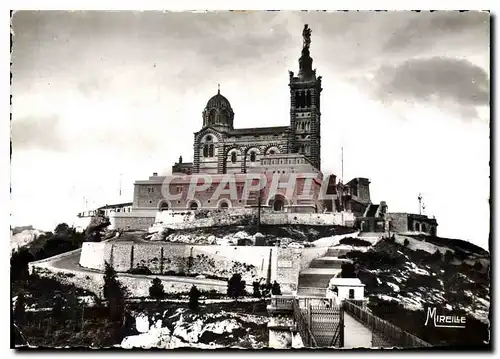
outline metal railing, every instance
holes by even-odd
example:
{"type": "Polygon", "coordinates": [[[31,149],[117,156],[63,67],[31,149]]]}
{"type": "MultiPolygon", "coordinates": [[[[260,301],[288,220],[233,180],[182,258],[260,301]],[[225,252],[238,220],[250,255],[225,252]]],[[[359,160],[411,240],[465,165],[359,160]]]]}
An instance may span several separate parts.
{"type": "Polygon", "coordinates": [[[287,310],[292,311],[293,309],[293,302],[295,298],[294,296],[282,296],[284,295],[277,296],[273,295],[272,297],[271,295],[270,305],[273,309],[280,310],[287,310]]]}
{"type": "Polygon", "coordinates": [[[304,346],[308,348],[313,348],[318,347],[317,343],[312,333],[308,320],[304,315],[299,305],[298,300],[293,300],[293,312],[295,321],[297,325],[297,328],[302,339],[304,346]]]}
{"type": "Polygon", "coordinates": [[[394,346],[406,348],[431,347],[432,345],[388,322],[370,313],[361,307],[348,300],[343,300],[343,309],[366,327],[372,330],[373,335],[372,344],[374,347],[379,346],[394,346]]]}

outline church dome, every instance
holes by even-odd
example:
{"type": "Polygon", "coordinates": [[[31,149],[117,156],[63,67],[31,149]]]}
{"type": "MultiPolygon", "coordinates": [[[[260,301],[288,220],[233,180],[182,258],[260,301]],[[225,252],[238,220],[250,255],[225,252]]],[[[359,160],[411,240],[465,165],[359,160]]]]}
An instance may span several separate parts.
{"type": "Polygon", "coordinates": [[[203,112],[203,127],[214,127],[224,129],[233,129],[233,125],[234,113],[231,107],[230,103],[227,98],[220,94],[220,88],[217,94],[211,98],[209,100],[203,112]]]}
{"type": "Polygon", "coordinates": [[[206,108],[222,108],[231,109],[231,106],[229,102],[226,97],[225,97],[218,92],[217,94],[210,99],[207,103],[206,108]]]}

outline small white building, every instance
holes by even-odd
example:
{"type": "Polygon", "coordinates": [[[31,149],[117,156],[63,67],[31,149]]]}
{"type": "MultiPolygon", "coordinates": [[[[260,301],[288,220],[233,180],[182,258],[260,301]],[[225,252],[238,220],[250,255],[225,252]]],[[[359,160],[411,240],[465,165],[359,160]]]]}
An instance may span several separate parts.
{"type": "Polygon", "coordinates": [[[364,289],[365,285],[357,278],[335,278],[335,277],[330,280],[328,288],[327,287],[326,297],[331,298],[335,298],[338,304],[345,299],[361,300],[365,300],[364,293],[364,289]]]}

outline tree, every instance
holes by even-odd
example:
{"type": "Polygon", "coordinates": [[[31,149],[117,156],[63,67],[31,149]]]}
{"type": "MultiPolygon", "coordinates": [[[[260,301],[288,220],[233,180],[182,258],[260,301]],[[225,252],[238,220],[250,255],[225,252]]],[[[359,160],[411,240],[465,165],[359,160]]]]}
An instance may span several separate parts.
{"type": "Polygon", "coordinates": [[[442,259],[442,255],[440,251],[439,250],[438,248],[430,257],[431,260],[434,261],[440,261],[442,259]]]}
{"type": "Polygon", "coordinates": [[[12,254],[10,259],[11,269],[11,281],[20,280],[26,280],[29,276],[28,263],[34,260],[35,258],[27,248],[22,248],[12,254]]]}
{"type": "Polygon", "coordinates": [[[272,285],[271,293],[274,295],[282,295],[279,283],[275,280],[272,285]]]}
{"type": "Polygon", "coordinates": [[[343,263],[341,266],[341,277],[344,278],[356,278],[355,267],[353,263],[343,263]]]}
{"type": "Polygon", "coordinates": [[[124,313],[125,290],[117,278],[116,272],[111,265],[107,262],[105,262],[104,282],[103,291],[103,297],[107,300],[110,318],[112,320],[121,320],[124,313]]]}
{"type": "Polygon", "coordinates": [[[409,243],[409,242],[408,238],[405,238],[404,241],[403,245],[405,246],[403,247],[408,247],[409,243]]]}
{"type": "Polygon", "coordinates": [[[68,233],[70,229],[69,225],[65,223],[59,223],[54,230],[54,234],[57,235],[63,235],[68,233]]]}
{"type": "Polygon", "coordinates": [[[257,298],[261,298],[262,296],[261,289],[261,285],[258,281],[254,281],[252,285],[253,285],[253,297],[257,298]]]}
{"type": "Polygon", "coordinates": [[[245,295],[245,281],[243,281],[240,274],[238,273],[234,273],[230,279],[229,278],[227,292],[228,296],[232,298],[237,299],[237,298],[245,295]]]}
{"type": "Polygon", "coordinates": [[[52,316],[53,320],[60,322],[64,321],[63,315],[63,311],[64,301],[60,294],[56,294],[54,298],[54,302],[52,310],[52,316]]]}
{"type": "Polygon", "coordinates": [[[453,259],[454,257],[453,252],[452,252],[449,250],[448,249],[445,253],[444,257],[444,261],[447,263],[450,263],[453,259]]]}
{"type": "Polygon", "coordinates": [[[14,312],[14,318],[17,323],[23,323],[25,320],[25,316],[26,312],[25,307],[25,303],[24,292],[20,292],[15,303],[14,312]]]}
{"type": "Polygon", "coordinates": [[[159,301],[165,297],[165,293],[163,285],[160,279],[156,277],[152,281],[152,283],[149,289],[149,293],[150,297],[155,299],[159,301]]]}
{"type": "Polygon", "coordinates": [[[189,293],[189,301],[188,306],[191,310],[196,311],[198,310],[199,306],[199,299],[201,295],[201,293],[195,285],[193,285],[189,293]]]}

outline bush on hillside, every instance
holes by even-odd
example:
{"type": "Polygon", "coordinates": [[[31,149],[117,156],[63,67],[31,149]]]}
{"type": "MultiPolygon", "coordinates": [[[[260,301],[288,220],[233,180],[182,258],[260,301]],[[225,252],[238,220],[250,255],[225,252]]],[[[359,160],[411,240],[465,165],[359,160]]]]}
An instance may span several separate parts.
{"type": "Polygon", "coordinates": [[[245,287],[245,281],[242,280],[241,276],[242,275],[238,273],[234,273],[230,279],[228,281],[227,293],[229,297],[236,299],[245,295],[246,294],[245,287]]]}
{"type": "Polygon", "coordinates": [[[349,237],[345,237],[347,238],[342,238],[339,242],[340,244],[356,246],[362,246],[366,247],[367,246],[371,246],[371,242],[357,238],[349,237]]]}
{"type": "Polygon", "coordinates": [[[149,293],[150,297],[154,299],[159,300],[163,299],[165,296],[164,286],[159,278],[154,278],[149,289],[149,293]]]}

